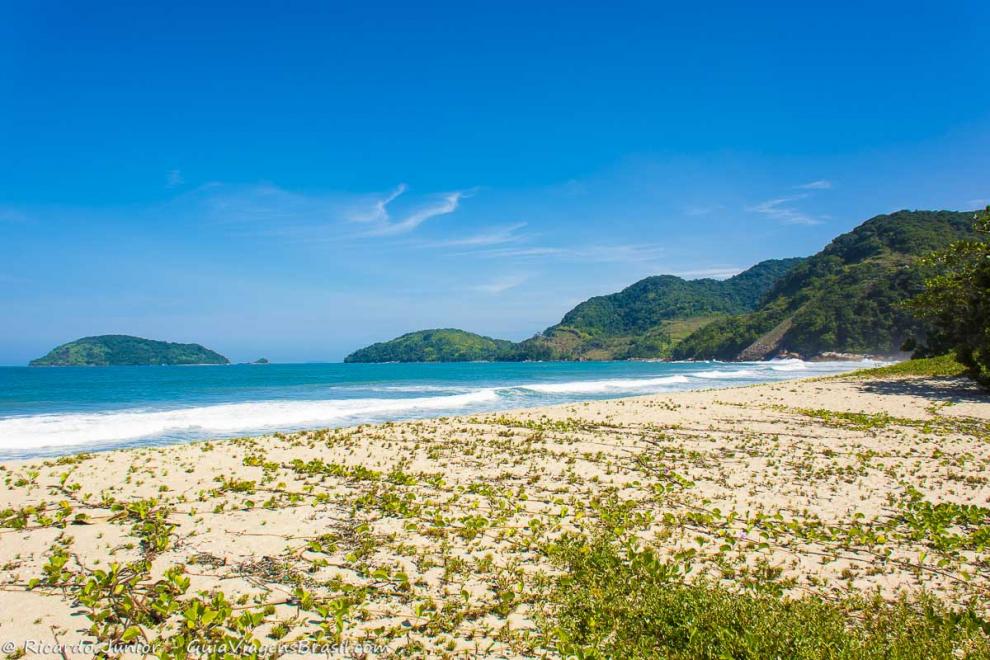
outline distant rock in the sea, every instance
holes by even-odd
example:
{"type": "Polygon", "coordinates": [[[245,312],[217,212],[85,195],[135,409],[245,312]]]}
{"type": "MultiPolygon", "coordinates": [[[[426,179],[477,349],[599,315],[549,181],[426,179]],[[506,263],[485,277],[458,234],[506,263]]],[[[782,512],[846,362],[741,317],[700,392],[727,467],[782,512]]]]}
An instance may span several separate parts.
{"type": "Polygon", "coordinates": [[[227,358],[198,344],[184,344],[153,340],[124,335],[105,335],[82,338],[59,346],[43,357],[31,361],[30,366],[150,366],[169,365],[224,365],[230,363],[227,358]]]}
{"type": "Polygon", "coordinates": [[[270,363],[268,359],[263,357],[256,360],[255,360],[253,364],[257,364],[261,365],[268,364],[270,363]]]}

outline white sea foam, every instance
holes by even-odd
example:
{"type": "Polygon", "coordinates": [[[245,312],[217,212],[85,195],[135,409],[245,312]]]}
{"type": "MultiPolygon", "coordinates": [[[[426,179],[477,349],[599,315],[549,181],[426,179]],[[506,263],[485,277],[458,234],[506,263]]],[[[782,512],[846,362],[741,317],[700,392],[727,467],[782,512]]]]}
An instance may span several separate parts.
{"type": "Polygon", "coordinates": [[[342,425],[504,408],[542,405],[556,402],[709,387],[718,381],[773,381],[839,372],[880,364],[876,361],[848,362],[806,362],[799,360],[776,360],[768,362],[725,363],[681,363],[697,371],[669,375],[517,384],[511,382],[469,390],[466,384],[377,383],[330,386],[332,390],[345,389],[363,397],[321,400],[273,400],[193,406],[169,410],[136,408],[101,412],[48,413],[0,418],[0,455],[29,455],[55,447],[88,446],[99,448],[165,440],[218,437],[269,431],[342,425]]]}
{"type": "Polygon", "coordinates": [[[254,402],[193,407],[164,411],[130,410],[99,413],[72,413],[24,416],[0,419],[0,451],[42,447],[121,442],[149,437],[172,435],[194,432],[204,434],[227,434],[241,431],[298,427],[335,423],[343,420],[379,417],[421,411],[452,411],[497,400],[498,396],[493,388],[464,394],[434,397],[254,402]]]}
{"type": "Polygon", "coordinates": [[[779,360],[774,360],[767,363],[771,370],[784,372],[791,371],[801,371],[809,369],[809,363],[799,359],[783,359],[779,360]]]}
{"type": "Polygon", "coordinates": [[[457,392],[462,393],[478,388],[473,388],[468,385],[459,386],[455,385],[380,385],[373,383],[352,383],[345,385],[334,385],[329,389],[338,390],[344,390],[350,392],[356,391],[379,392],[448,392],[446,393],[457,392]]]}
{"type": "Polygon", "coordinates": [[[681,374],[658,378],[626,379],[597,380],[593,381],[573,381],[554,383],[541,383],[520,385],[519,388],[535,392],[553,394],[588,393],[600,393],[641,390],[672,385],[689,383],[689,379],[681,374]]]}
{"type": "Polygon", "coordinates": [[[428,385],[382,385],[357,384],[345,386],[348,389],[355,390],[362,390],[388,392],[407,392],[411,393],[422,392],[447,393],[460,392],[471,389],[468,387],[428,385]]]}
{"type": "Polygon", "coordinates": [[[742,370],[717,371],[697,372],[692,372],[690,375],[694,377],[717,380],[726,379],[753,378],[759,375],[754,371],[747,368],[742,370]]]}

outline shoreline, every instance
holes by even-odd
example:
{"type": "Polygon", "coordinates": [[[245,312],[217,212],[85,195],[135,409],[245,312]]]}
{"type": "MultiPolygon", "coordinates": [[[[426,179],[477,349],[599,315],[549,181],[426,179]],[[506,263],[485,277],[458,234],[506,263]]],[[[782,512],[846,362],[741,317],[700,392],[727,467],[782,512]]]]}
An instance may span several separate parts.
{"type": "MultiPolygon", "coordinates": [[[[391,421],[380,421],[338,426],[324,426],[295,430],[278,430],[241,435],[221,436],[210,436],[201,438],[164,440],[156,438],[147,440],[145,444],[113,446],[66,445],[63,452],[59,446],[47,446],[40,449],[50,449],[51,453],[20,458],[5,458],[0,455],[0,468],[35,462],[42,463],[67,459],[80,455],[97,455],[112,452],[128,452],[158,449],[162,450],[189,445],[193,446],[204,443],[222,443],[242,441],[260,441],[283,435],[292,435],[323,432],[349,432],[364,428],[433,421],[464,421],[479,417],[498,415],[508,416],[542,414],[558,408],[604,402],[614,402],[666,396],[692,392],[709,392],[757,387],[775,383],[762,382],[706,387],[695,389],[607,398],[589,399],[560,403],[481,411],[469,413],[429,416],[391,421]]],[[[809,382],[824,378],[831,378],[837,375],[819,375],[780,381],[776,383],[809,382]]]]}
{"type": "Polygon", "coordinates": [[[378,361],[374,362],[344,361],[258,362],[248,362],[230,361],[226,363],[141,364],[31,364],[12,364],[0,365],[0,368],[94,368],[121,367],[180,367],[270,365],[275,366],[298,365],[333,365],[356,364],[366,365],[425,364],[460,364],[471,363],[494,364],[535,363],[596,363],[650,362],[663,363],[709,363],[713,362],[725,364],[756,363],[772,362],[776,360],[797,359],[808,362],[847,361],[873,361],[886,362],[910,359],[910,352],[901,352],[889,354],[849,353],[827,351],[806,356],[796,353],[785,352],[757,360],[676,359],[669,358],[623,358],[592,360],[588,359],[556,360],[478,360],[378,361]]]}
{"type": "MultiPolygon", "coordinates": [[[[932,546],[912,525],[923,503],[990,506],[990,398],[963,379],[882,378],[838,375],[322,430],[2,462],[0,572],[0,627],[9,639],[51,639],[53,628],[64,642],[88,638],[86,609],[61,582],[118,564],[144,567],[134,590],[180,571],[190,583],[174,598],[189,604],[199,591],[213,592],[260,618],[250,631],[257,640],[318,638],[320,610],[306,610],[298,589],[326,604],[351,593],[338,639],[353,643],[372,641],[392,651],[405,647],[425,653],[529,655],[553,651],[542,634],[548,583],[559,573],[546,552],[562,534],[590,534],[622,511],[622,533],[672,559],[692,551],[688,581],[715,578],[732,589],[758,583],[786,597],[840,598],[877,593],[886,599],[928,591],[951,609],[969,603],[988,614],[987,550],[964,534],[951,551],[932,546]],[[52,557],[67,558],[52,576],[52,557]]],[[[138,625],[150,640],[168,640],[169,626],[138,625]]]]}
{"type": "Polygon", "coordinates": [[[489,376],[484,365],[468,365],[451,371],[446,364],[415,377],[400,370],[371,377],[328,367],[307,375],[308,366],[282,369],[268,392],[252,392],[253,382],[232,376],[221,381],[189,379],[189,395],[181,389],[170,393],[171,398],[120,400],[108,380],[97,379],[94,403],[81,408],[72,404],[75,390],[89,386],[89,378],[73,378],[74,388],[63,388],[56,379],[51,384],[52,405],[13,409],[0,420],[0,461],[50,458],[73,453],[96,452],[133,447],[168,446],[193,441],[258,436],[322,428],[343,428],[357,425],[522,409],[596,400],[771,382],[849,371],[858,367],[878,365],[876,361],[811,363],[797,360],[783,360],[744,364],[700,363],[582,366],[576,364],[516,365],[489,376]],[[330,384],[318,391],[279,396],[280,388],[292,389],[314,377],[325,379],[330,384]]]}

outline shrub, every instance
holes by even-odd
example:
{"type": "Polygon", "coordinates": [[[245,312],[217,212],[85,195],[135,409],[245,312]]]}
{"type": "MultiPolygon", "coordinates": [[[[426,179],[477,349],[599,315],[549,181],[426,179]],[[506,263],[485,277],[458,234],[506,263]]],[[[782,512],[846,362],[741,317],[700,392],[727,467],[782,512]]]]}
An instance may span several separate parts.
{"type": "Polygon", "coordinates": [[[564,571],[553,589],[545,623],[560,654],[571,657],[680,658],[882,658],[987,657],[990,652],[986,622],[972,611],[951,612],[931,599],[885,601],[878,597],[831,602],[812,595],[790,600],[774,594],[771,590],[735,591],[705,579],[685,581],[686,564],[662,559],[651,550],[639,550],[604,535],[594,538],[571,536],[555,546],[553,557],[564,571]]]}
{"type": "Polygon", "coordinates": [[[930,254],[922,262],[933,274],[925,281],[925,290],[909,302],[909,306],[916,315],[930,324],[932,330],[924,346],[919,351],[920,356],[952,348],[959,362],[966,366],[974,377],[985,385],[990,385],[990,207],[983,211],[976,216],[974,226],[976,238],[956,241],[945,249],[930,254]]]}

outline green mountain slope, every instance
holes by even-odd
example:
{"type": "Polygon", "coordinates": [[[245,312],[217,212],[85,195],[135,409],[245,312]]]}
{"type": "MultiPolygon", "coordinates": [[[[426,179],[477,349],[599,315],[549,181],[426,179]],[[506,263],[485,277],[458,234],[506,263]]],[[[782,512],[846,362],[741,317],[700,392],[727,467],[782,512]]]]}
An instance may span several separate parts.
{"type": "Polygon", "coordinates": [[[672,350],[674,359],[764,359],[784,352],[812,356],[825,351],[887,354],[897,352],[906,338],[922,331],[919,323],[899,304],[920,290],[923,276],[913,267],[918,257],[972,234],[972,212],[900,211],[892,214],[876,216],[853,230],[836,238],[824,249],[794,268],[771,290],[762,306],[754,312],[718,320],[694,332],[672,350]]]}
{"type": "Polygon", "coordinates": [[[510,341],[494,339],[457,329],[431,329],[406,334],[389,341],[377,343],[354,352],[346,357],[344,361],[349,363],[366,362],[442,362],[488,360],[497,360],[513,346],[510,341]]]}
{"type": "Polygon", "coordinates": [[[801,258],[765,261],[734,277],[722,281],[710,279],[688,280],[668,275],[645,278],[618,293],[591,298],[568,312],[559,324],[532,338],[516,344],[454,329],[426,330],[412,333],[358,350],[345,358],[345,362],[380,362],[497,360],[503,361],[619,359],[635,357],[661,358],[669,355],[672,345],[714,319],[755,309],[761,299],[784,274],[799,263],[801,258]]]}
{"type": "Polygon", "coordinates": [[[803,260],[796,258],[765,261],[727,280],[702,279],[688,280],[668,275],[645,278],[617,293],[594,297],[578,305],[564,316],[561,322],[538,335],[517,345],[511,354],[511,358],[554,360],[650,358],[668,357],[673,346],[682,338],[722,316],[750,311],[756,308],[761,300],[780,278],[803,260]]]}
{"type": "Polygon", "coordinates": [[[104,335],[84,338],[58,346],[46,355],[30,362],[30,366],[107,366],[229,364],[229,359],[198,344],[184,344],[159,341],[124,335],[104,335]]]}

